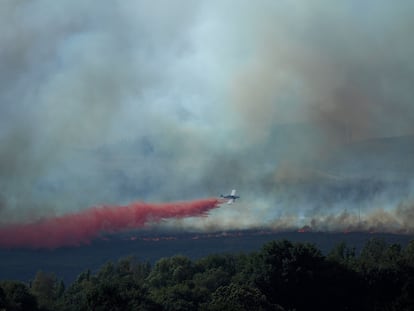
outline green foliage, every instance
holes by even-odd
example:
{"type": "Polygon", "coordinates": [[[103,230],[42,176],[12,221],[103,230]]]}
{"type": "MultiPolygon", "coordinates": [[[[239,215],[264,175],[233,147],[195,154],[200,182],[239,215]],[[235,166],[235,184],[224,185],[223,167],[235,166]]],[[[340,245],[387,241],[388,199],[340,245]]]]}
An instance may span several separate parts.
{"type": "Polygon", "coordinates": [[[160,307],[150,299],[148,289],[144,286],[145,278],[149,275],[150,267],[148,263],[138,263],[132,256],[121,260],[116,264],[109,262],[102,266],[96,275],[92,275],[89,271],[83,272],[71,286],[66,291],[64,296],[61,310],[141,310],[159,310],[160,307]]]}
{"type": "Polygon", "coordinates": [[[282,311],[284,309],[279,306],[270,304],[265,295],[264,295],[256,288],[232,283],[228,285],[219,287],[213,294],[211,301],[207,304],[202,304],[201,309],[207,311],[217,311],[226,310],[230,311],[247,310],[278,310],[282,311]]]}
{"type": "Polygon", "coordinates": [[[204,288],[210,292],[215,291],[217,287],[223,286],[229,283],[231,279],[230,274],[223,268],[220,267],[216,268],[212,268],[202,273],[195,273],[193,280],[196,287],[204,288]]]}
{"type": "Polygon", "coordinates": [[[200,259],[195,263],[195,266],[198,271],[206,271],[219,268],[226,270],[229,274],[233,274],[236,272],[238,257],[232,254],[217,254],[213,255],[210,255],[200,259]]]}
{"type": "Polygon", "coordinates": [[[356,257],[355,249],[354,247],[350,247],[345,243],[347,242],[342,242],[337,245],[328,253],[327,258],[332,261],[342,264],[346,266],[351,267],[355,265],[356,257]]]}
{"type": "Polygon", "coordinates": [[[0,310],[61,310],[65,311],[80,310],[202,310],[206,311],[221,310],[345,310],[394,310],[403,311],[414,310],[414,241],[404,249],[395,243],[390,245],[379,239],[372,239],[366,243],[358,257],[355,253],[355,249],[343,243],[338,244],[325,257],[314,245],[306,243],[294,243],[285,240],[268,242],[259,252],[236,255],[232,254],[212,255],[193,261],[183,255],[160,259],[153,267],[148,263],[140,263],[133,257],[123,258],[116,263],[110,262],[104,264],[95,274],[88,270],[80,274],[76,280],[66,288],[54,275],[39,271],[31,283],[30,289],[25,283],[13,281],[4,281],[0,283],[0,310]]]}
{"type": "Polygon", "coordinates": [[[62,300],[62,310],[88,310],[86,307],[87,296],[88,292],[92,290],[93,284],[91,280],[91,273],[89,270],[81,273],[73,284],[70,285],[65,292],[64,296],[62,300]]]}
{"type": "Polygon", "coordinates": [[[251,286],[255,287],[260,276],[263,271],[263,259],[260,253],[254,252],[248,255],[244,255],[242,254],[238,256],[236,263],[236,273],[232,278],[232,282],[251,286]]]}
{"type": "Polygon", "coordinates": [[[414,268],[414,240],[412,240],[403,251],[402,254],[401,253],[403,263],[405,266],[414,268]]]}
{"type": "Polygon", "coordinates": [[[310,305],[313,309],[322,310],[329,310],[334,306],[337,301],[343,301],[341,306],[336,306],[336,310],[345,310],[352,309],[354,302],[351,298],[346,300],[347,296],[357,295],[356,289],[358,284],[355,274],[348,270],[342,265],[328,261],[314,245],[307,243],[294,243],[285,240],[270,242],[266,244],[258,255],[259,261],[257,264],[258,270],[255,282],[257,286],[268,298],[271,303],[280,305],[288,309],[304,310],[308,310],[310,305]]]}
{"type": "Polygon", "coordinates": [[[403,311],[410,311],[414,310],[414,270],[412,270],[407,273],[407,278],[404,284],[401,289],[401,293],[396,300],[394,306],[394,310],[403,311]]]}
{"type": "Polygon", "coordinates": [[[131,277],[136,282],[143,284],[149,275],[151,271],[151,265],[147,262],[142,263],[138,261],[135,257],[131,256],[119,260],[117,267],[117,274],[123,277],[131,277]]]}
{"type": "Polygon", "coordinates": [[[300,243],[296,244],[284,240],[270,242],[265,245],[259,255],[260,262],[257,263],[260,271],[256,280],[256,284],[265,292],[275,297],[279,296],[281,291],[292,296],[291,289],[302,286],[305,286],[314,281],[314,275],[323,264],[323,257],[320,252],[313,245],[300,243]]]}
{"type": "Polygon", "coordinates": [[[383,239],[371,238],[365,245],[361,251],[360,255],[359,260],[360,269],[365,270],[380,268],[385,263],[384,259],[387,246],[386,242],[383,239]]]}
{"type": "Polygon", "coordinates": [[[388,245],[383,239],[371,238],[364,246],[359,257],[355,268],[359,273],[363,281],[364,286],[365,300],[376,310],[392,310],[398,301],[402,301],[402,296],[404,296],[404,286],[407,284],[410,273],[403,272],[409,267],[404,268],[404,259],[402,250],[400,245],[394,244],[388,245]]]}
{"type": "Polygon", "coordinates": [[[6,298],[5,293],[2,287],[0,287],[0,310],[4,310],[6,307],[6,298]]]}
{"type": "Polygon", "coordinates": [[[157,288],[163,287],[176,284],[192,278],[194,271],[193,265],[190,259],[184,256],[175,256],[173,257],[160,259],[155,265],[148,277],[148,281],[151,286],[157,288]]]}
{"type": "Polygon", "coordinates": [[[224,254],[226,255],[211,255],[206,257],[199,260],[195,263],[195,270],[197,271],[194,275],[193,279],[196,286],[202,288],[211,293],[215,291],[218,287],[228,285],[236,272],[236,267],[237,257],[234,255],[224,254]]]}
{"type": "Polygon", "coordinates": [[[195,310],[199,299],[193,290],[191,285],[187,283],[180,283],[168,286],[152,290],[152,296],[156,302],[163,306],[165,310],[195,310]]]}
{"type": "Polygon", "coordinates": [[[206,293],[201,287],[196,285],[193,279],[196,270],[192,262],[189,258],[182,256],[175,256],[173,257],[160,259],[155,265],[147,279],[150,289],[151,296],[154,301],[163,306],[165,310],[195,310],[200,302],[204,299],[206,293]]]}
{"type": "Polygon", "coordinates": [[[56,303],[63,294],[65,289],[63,282],[58,280],[54,274],[49,274],[42,271],[38,271],[34,279],[31,284],[30,292],[36,297],[39,305],[39,308],[43,310],[54,310],[58,307],[56,303]]]}
{"type": "Polygon", "coordinates": [[[15,281],[1,281],[0,286],[3,290],[4,294],[6,310],[20,311],[31,310],[38,310],[37,302],[35,297],[30,293],[27,285],[21,282],[15,281]]]}

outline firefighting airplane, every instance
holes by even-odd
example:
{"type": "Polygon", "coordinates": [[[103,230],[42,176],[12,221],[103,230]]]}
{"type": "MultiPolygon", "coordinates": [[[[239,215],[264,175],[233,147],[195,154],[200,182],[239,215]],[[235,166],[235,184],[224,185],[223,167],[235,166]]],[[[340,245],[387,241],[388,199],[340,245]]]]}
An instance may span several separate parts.
{"type": "Polygon", "coordinates": [[[241,197],[236,195],[236,191],[234,188],[229,195],[224,195],[222,194],[219,196],[225,199],[229,199],[227,203],[227,204],[231,204],[235,202],[236,198],[237,199],[241,197]]]}

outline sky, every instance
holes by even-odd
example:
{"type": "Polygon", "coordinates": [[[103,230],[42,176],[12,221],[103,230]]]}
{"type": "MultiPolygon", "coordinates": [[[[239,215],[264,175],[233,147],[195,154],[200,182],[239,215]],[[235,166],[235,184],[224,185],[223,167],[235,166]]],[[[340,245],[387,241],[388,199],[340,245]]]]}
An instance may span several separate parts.
{"type": "MultiPolygon", "coordinates": [[[[241,197],[237,205],[214,210],[208,218],[165,221],[161,226],[191,230],[219,230],[258,227],[287,228],[293,225],[314,225],[323,230],[353,225],[362,218],[368,228],[414,228],[406,216],[414,214],[411,176],[401,178],[394,165],[384,173],[381,163],[366,167],[387,148],[372,144],[359,148],[343,147],[381,138],[414,135],[414,76],[413,3],[409,1],[330,1],[326,0],[260,1],[171,1],[5,0],[0,2],[0,224],[5,225],[75,212],[101,204],[127,204],[134,201],[165,202],[215,197],[236,187],[241,197]]],[[[382,161],[388,163],[405,163],[400,172],[412,167],[412,147],[404,142],[398,144],[397,152],[384,155],[382,161]]]]}

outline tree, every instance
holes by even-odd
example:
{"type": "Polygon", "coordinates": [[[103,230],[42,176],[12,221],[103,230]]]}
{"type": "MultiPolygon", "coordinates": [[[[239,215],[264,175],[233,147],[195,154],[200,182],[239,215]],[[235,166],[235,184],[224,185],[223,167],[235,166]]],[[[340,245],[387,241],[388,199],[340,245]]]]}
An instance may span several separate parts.
{"type": "Polygon", "coordinates": [[[195,263],[195,271],[198,271],[193,275],[193,280],[196,286],[201,290],[206,289],[204,290],[213,293],[218,287],[228,285],[231,281],[232,277],[236,274],[236,256],[227,254],[223,255],[211,255],[203,258],[199,260],[195,263]]]}
{"type": "Polygon", "coordinates": [[[55,310],[57,306],[56,305],[57,302],[63,294],[64,290],[64,285],[62,281],[58,281],[57,277],[53,273],[49,274],[42,271],[38,271],[34,279],[31,284],[30,292],[36,297],[40,308],[46,310],[55,310]]]}
{"type": "Polygon", "coordinates": [[[150,299],[148,290],[142,284],[142,280],[138,281],[134,272],[135,265],[130,258],[120,260],[117,265],[109,262],[102,266],[96,275],[91,275],[90,271],[80,274],[76,281],[69,287],[65,294],[64,304],[63,310],[114,310],[159,310],[161,307],[150,299]]]}
{"type": "Polygon", "coordinates": [[[195,268],[197,272],[203,272],[208,270],[215,269],[219,268],[225,271],[230,275],[234,275],[236,271],[237,256],[230,254],[217,254],[213,255],[210,255],[200,259],[195,263],[195,268]]]}
{"type": "Polygon", "coordinates": [[[405,266],[414,268],[414,240],[412,240],[406,247],[403,251],[402,254],[402,258],[404,265],[405,266]]]}
{"type": "Polygon", "coordinates": [[[258,287],[265,293],[268,298],[271,297],[273,303],[277,303],[279,299],[285,303],[290,307],[290,303],[296,301],[297,294],[297,290],[313,281],[314,277],[314,271],[320,267],[323,261],[321,253],[312,245],[299,243],[295,245],[285,239],[281,241],[273,241],[268,243],[263,246],[262,251],[258,254],[261,261],[259,268],[260,272],[256,280],[258,287]]]}
{"type": "Polygon", "coordinates": [[[4,291],[2,287],[0,287],[0,310],[4,310],[6,307],[6,297],[4,291]]]}
{"type": "Polygon", "coordinates": [[[230,284],[231,279],[230,275],[221,267],[217,268],[213,268],[203,272],[204,273],[199,273],[195,274],[193,280],[196,286],[201,287],[199,288],[204,288],[210,292],[214,292],[218,287],[230,284]]]}
{"type": "Polygon", "coordinates": [[[154,301],[163,306],[163,309],[169,311],[178,310],[182,311],[189,310],[196,310],[199,303],[200,297],[195,295],[197,293],[193,291],[193,287],[189,281],[185,283],[178,283],[156,289],[152,288],[152,292],[151,296],[154,300],[154,301]]]}
{"type": "Polygon", "coordinates": [[[137,282],[143,284],[149,275],[151,271],[151,265],[147,262],[142,263],[137,261],[134,256],[129,256],[119,260],[116,266],[116,272],[119,277],[132,277],[136,283],[137,282]]]}
{"type": "Polygon", "coordinates": [[[344,266],[334,262],[327,261],[320,251],[313,244],[305,243],[294,243],[284,240],[280,241],[273,241],[265,244],[259,254],[258,270],[255,282],[260,291],[264,293],[269,301],[274,304],[278,304],[287,309],[306,310],[312,309],[319,310],[347,310],[352,309],[355,305],[355,301],[347,298],[353,295],[358,296],[358,284],[356,275],[350,271],[344,266]],[[342,302],[338,305],[338,301],[342,302]]]}
{"type": "Polygon", "coordinates": [[[155,265],[148,277],[148,281],[151,286],[157,288],[170,285],[174,285],[183,281],[191,279],[194,273],[193,266],[191,260],[184,256],[177,255],[169,258],[163,258],[158,261],[155,265]]]}
{"type": "Polygon", "coordinates": [[[74,311],[77,310],[87,310],[86,305],[87,307],[87,297],[88,293],[92,290],[93,286],[93,282],[95,278],[92,276],[90,270],[80,273],[76,280],[66,289],[64,294],[61,300],[62,310],[74,311]]]}
{"type": "Polygon", "coordinates": [[[195,270],[192,261],[186,257],[178,255],[168,258],[163,258],[158,261],[147,278],[147,283],[150,287],[150,294],[153,300],[164,307],[167,310],[194,310],[198,304],[200,299],[200,291],[195,289],[193,278],[195,270]]]}
{"type": "Polygon", "coordinates": [[[209,311],[217,311],[226,310],[230,311],[249,310],[278,310],[283,311],[282,307],[276,305],[272,305],[267,299],[257,288],[232,283],[229,285],[220,287],[213,293],[211,301],[202,305],[202,310],[209,311]]]}
{"type": "Polygon", "coordinates": [[[396,302],[397,298],[401,297],[406,277],[402,270],[403,256],[400,245],[395,244],[389,245],[382,239],[376,238],[372,238],[364,245],[357,263],[357,269],[362,279],[365,286],[364,295],[367,305],[371,305],[375,309],[391,309],[396,302]]]}
{"type": "Polygon", "coordinates": [[[6,310],[20,311],[31,310],[38,310],[37,302],[35,297],[30,293],[27,285],[21,282],[15,281],[2,281],[0,285],[3,289],[6,302],[6,310]]]}
{"type": "Polygon", "coordinates": [[[410,269],[409,274],[408,272],[407,278],[404,285],[403,286],[401,292],[401,294],[396,301],[393,306],[394,306],[394,310],[405,311],[410,311],[414,310],[414,270],[410,269]]]}
{"type": "Polygon", "coordinates": [[[350,247],[343,241],[335,246],[328,254],[327,259],[331,260],[349,267],[354,265],[356,260],[355,247],[350,247]]]}
{"type": "Polygon", "coordinates": [[[361,270],[367,270],[379,268],[380,266],[384,264],[383,260],[387,248],[387,244],[383,239],[377,238],[372,238],[365,244],[361,251],[359,258],[359,266],[361,270]]]}

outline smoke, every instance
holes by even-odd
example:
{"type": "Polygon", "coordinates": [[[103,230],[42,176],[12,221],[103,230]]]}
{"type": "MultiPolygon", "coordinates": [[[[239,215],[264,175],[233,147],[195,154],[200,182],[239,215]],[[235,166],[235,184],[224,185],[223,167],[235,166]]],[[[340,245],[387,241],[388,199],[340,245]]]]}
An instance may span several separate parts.
{"type": "Polygon", "coordinates": [[[81,212],[43,220],[33,223],[11,225],[0,229],[0,247],[9,248],[27,247],[36,248],[54,248],[66,246],[76,246],[83,244],[90,243],[92,239],[103,233],[111,233],[118,232],[122,230],[140,228],[148,223],[157,222],[169,218],[179,218],[201,216],[206,216],[209,210],[213,209],[218,207],[219,201],[215,199],[204,199],[195,201],[172,203],[159,204],[133,203],[126,206],[105,206],[87,209],[81,212]]]}
{"type": "MultiPolygon", "coordinates": [[[[125,204],[134,200],[165,201],[210,197],[236,188],[242,197],[238,205],[214,211],[208,219],[170,220],[165,226],[204,230],[279,226],[285,228],[312,224],[312,219],[324,219],[335,224],[338,215],[374,215],[375,210],[384,210],[393,229],[401,207],[413,202],[414,108],[413,20],[411,14],[414,4],[408,2],[390,3],[384,0],[334,2],[326,0],[306,1],[173,1],[104,1],[65,0],[58,3],[48,0],[22,1],[4,0],[0,5],[0,225],[5,226],[73,213],[80,213],[87,207],[102,204],[125,204]]],[[[413,224],[409,220],[397,223],[404,228],[411,228],[413,224]]]]}

